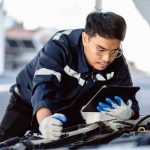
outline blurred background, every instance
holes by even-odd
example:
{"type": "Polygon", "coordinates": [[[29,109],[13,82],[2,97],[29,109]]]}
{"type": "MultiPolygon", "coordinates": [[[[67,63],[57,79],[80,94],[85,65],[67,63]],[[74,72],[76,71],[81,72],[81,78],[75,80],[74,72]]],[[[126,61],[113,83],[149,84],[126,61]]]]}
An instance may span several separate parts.
{"type": "Polygon", "coordinates": [[[123,1],[117,0],[72,0],[8,0],[0,0],[0,122],[1,120],[9,100],[9,87],[15,82],[15,78],[17,74],[25,64],[31,60],[41,48],[50,37],[58,30],[67,29],[84,28],[86,16],[92,11],[96,9],[101,9],[105,11],[112,11],[117,13],[123,16],[127,23],[127,32],[126,37],[123,43],[123,48],[124,54],[128,61],[130,67],[133,80],[135,86],[140,86],[141,90],[137,94],[137,98],[139,102],[141,109],[141,114],[145,113],[149,113],[150,103],[150,60],[149,56],[150,46],[149,42],[150,38],[150,14],[149,10],[150,2],[149,0],[125,0],[123,1]]]}

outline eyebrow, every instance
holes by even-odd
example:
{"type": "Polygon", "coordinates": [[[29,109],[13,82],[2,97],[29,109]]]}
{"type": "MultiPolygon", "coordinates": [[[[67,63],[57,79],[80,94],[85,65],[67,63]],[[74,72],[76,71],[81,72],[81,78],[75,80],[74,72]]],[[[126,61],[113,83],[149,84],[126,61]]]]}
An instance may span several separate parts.
{"type": "MultiPolygon", "coordinates": [[[[100,45],[96,44],[97,47],[105,50],[109,50],[100,45]]],[[[118,48],[111,50],[114,51],[112,50],[117,50],[121,48],[119,47],[118,48]]]]}
{"type": "Polygon", "coordinates": [[[104,49],[108,50],[107,49],[100,45],[96,44],[96,47],[104,49]]]}

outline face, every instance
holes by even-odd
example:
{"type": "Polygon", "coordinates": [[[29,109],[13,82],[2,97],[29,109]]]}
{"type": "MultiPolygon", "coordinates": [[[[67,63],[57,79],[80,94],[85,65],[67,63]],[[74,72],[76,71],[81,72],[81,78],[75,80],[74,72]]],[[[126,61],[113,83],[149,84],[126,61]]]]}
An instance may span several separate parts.
{"type": "Polygon", "coordinates": [[[122,54],[121,50],[120,50],[120,46],[121,42],[117,39],[113,38],[114,39],[108,38],[104,38],[100,36],[97,34],[93,37],[89,37],[84,31],[82,34],[82,40],[84,49],[84,53],[87,61],[90,66],[95,69],[99,70],[103,70],[107,68],[109,64],[111,64],[114,60],[114,59],[122,54]],[[119,53],[120,52],[120,55],[119,53]]]}

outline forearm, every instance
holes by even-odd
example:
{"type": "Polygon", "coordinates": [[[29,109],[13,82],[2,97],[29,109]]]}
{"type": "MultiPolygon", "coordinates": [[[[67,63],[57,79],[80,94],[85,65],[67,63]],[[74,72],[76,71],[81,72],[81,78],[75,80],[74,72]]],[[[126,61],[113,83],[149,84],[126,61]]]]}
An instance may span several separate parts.
{"type": "Polygon", "coordinates": [[[52,113],[49,109],[45,108],[41,108],[37,111],[36,116],[37,120],[40,125],[41,122],[44,118],[49,116],[53,114],[52,113]]]}

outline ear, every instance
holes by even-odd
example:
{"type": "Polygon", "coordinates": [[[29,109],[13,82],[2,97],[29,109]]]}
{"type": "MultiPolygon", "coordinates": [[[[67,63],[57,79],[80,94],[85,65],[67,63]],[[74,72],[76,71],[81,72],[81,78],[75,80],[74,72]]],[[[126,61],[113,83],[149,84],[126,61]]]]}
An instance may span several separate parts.
{"type": "Polygon", "coordinates": [[[89,39],[88,35],[84,32],[82,32],[82,41],[84,46],[85,46],[89,43],[89,39]]]}

